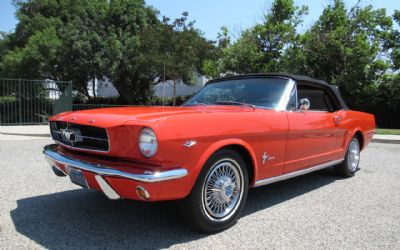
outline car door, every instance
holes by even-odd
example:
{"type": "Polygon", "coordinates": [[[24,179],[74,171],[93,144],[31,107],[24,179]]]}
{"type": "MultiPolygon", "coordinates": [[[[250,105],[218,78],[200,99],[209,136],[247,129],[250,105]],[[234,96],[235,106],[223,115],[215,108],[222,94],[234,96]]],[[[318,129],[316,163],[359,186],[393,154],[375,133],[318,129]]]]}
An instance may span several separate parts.
{"type": "Polygon", "coordinates": [[[310,85],[301,85],[297,84],[297,100],[307,98],[310,102],[310,106],[309,110],[299,110],[295,109],[287,112],[288,124],[287,144],[285,162],[285,168],[284,172],[289,172],[318,165],[319,164],[335,160],[335,155],[338,149],[337,142],[337,134],[338,130],[337,123],[337,116],[331,106],[332,102],[329,101],[328,96],[323,88],[310,85]]]}

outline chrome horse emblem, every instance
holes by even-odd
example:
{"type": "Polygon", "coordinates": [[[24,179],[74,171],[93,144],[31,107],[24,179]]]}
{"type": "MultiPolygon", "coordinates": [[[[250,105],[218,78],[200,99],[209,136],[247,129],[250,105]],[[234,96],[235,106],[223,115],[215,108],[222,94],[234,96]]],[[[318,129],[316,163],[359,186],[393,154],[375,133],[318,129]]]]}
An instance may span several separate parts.
{"type": "Polygon", "coordinates": [[[76,129],[72,129],[68,128],[66,129],[61,129],[61,134],[64,140],[65,140],[72,143],[79,142],[83,141],[82,140],[82,138],[80,130],[76,129]]]}
{"type": "Polygon", "coordinates": [[[270,160],[274,160],[275,158],[275,156],[272,156],[268,155],[265,151],[262,156],[262,164],[266,164],[265,163],[270,160]]]}

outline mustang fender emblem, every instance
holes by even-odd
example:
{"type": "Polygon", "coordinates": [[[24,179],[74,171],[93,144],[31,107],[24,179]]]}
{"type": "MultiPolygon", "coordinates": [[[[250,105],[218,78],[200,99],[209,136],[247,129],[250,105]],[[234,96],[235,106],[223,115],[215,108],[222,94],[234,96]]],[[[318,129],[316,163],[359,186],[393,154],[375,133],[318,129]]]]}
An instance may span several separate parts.
{"type": "Polygon", "coordinates": [[[262,164],[265,164],[266,162],[267,161],[275,159],[275,156],[269,156],[265,151],[262,156],[262,164]]]}

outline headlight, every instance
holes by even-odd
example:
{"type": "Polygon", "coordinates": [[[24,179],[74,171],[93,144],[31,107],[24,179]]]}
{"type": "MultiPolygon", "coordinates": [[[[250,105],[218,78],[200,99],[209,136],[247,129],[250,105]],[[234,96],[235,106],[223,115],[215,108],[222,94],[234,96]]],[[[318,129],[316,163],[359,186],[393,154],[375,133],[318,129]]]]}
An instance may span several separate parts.
{"type": "Polygon", "coordinates": [[[157,139],[155,134],[153,130],[150,128],[144,127],[141,131],[139,135],[138,142],[140,151],[144,157],[149,158],[153,157],[156,154],[158,146],[157,139]]]}

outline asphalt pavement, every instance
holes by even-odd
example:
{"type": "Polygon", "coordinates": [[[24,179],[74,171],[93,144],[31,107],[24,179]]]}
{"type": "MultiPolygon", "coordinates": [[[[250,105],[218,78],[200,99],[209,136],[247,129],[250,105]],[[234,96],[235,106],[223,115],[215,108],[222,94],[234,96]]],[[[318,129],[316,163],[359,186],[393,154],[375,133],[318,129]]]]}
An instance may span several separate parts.
{"type": "Polygon", "coordinates": [[[52,141],[47,138],[29,138],[16,140],[10,135],[0,138],[0,248],[17,249],[48,248],[52,249],[75,248],[145,248],[156,249],[160,248],[241,249],[264,249],[268,248],[291,249],[378,249],[400,249],[400,145],[372,143],[362,152],[361,167],[354,178],[343,179],[336,176],[331,169],[324,170],[282,182],[250,190],[242,216],[231,229],[212,235],[200,234],[192,231],[179,216],[174,202],[146,203],[126,200],[110,201],[101,193],[82,189],[70,183],[68,178],[56,177],[49,168],[41,153],[42,147],[52,141]]]}

